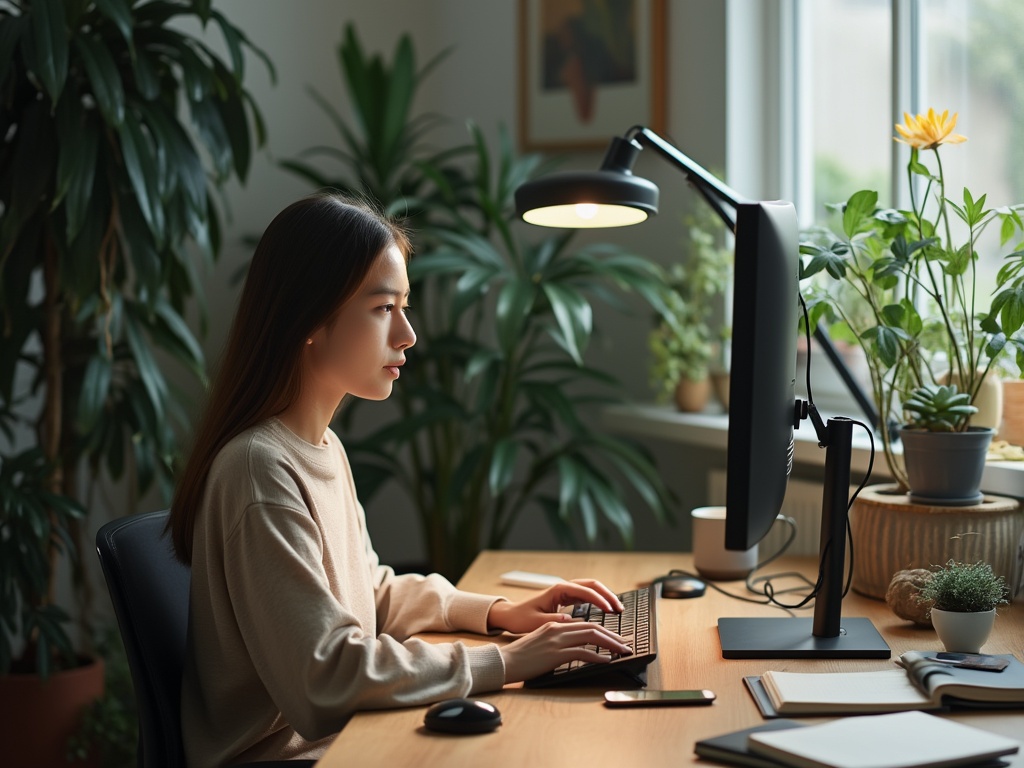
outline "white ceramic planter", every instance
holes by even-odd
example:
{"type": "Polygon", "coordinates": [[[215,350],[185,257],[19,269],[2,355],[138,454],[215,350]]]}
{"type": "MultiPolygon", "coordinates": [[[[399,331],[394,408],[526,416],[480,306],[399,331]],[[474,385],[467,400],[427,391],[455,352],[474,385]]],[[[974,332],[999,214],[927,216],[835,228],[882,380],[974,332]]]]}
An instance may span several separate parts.
{"type": "Polygon", "coordinates": [[[995,608],[989,611],[969,613],[948,611],[932,608],[931,613],[932,624],[946,652],[979,653],[987,640],[993,628],[996,613],[995,608]]]}

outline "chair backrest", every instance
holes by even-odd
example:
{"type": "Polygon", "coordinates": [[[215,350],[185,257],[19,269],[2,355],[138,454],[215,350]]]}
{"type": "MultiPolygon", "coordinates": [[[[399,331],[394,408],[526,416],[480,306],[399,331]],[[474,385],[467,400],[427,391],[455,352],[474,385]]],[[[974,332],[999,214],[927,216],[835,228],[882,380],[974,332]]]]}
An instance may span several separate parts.
{"type": "Polygon", "coordinates": [[[180,722],[180,691],[187,630],[191,570],[175,558],[169,538],[163,534],[169,514],[167,510],[122,518],[106,523],[97,531],[96,546],[124,644],[137,702],[139,725],[139,768],[185,766],[180,722]]]}

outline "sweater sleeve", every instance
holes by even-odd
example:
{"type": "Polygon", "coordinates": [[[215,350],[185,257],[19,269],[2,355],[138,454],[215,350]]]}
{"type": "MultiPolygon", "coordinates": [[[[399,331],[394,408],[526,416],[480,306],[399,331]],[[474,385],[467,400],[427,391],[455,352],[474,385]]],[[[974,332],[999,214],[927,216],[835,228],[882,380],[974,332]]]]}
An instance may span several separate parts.
{"type": "MultiPolygon", "coordinates": [[[[373,569],[378,632],[402,638],[421,632],[453,632],[466,631],[478,634],[497,634],[488,630],[487,621],[491,606],[505,598],[462,591],[453,586],[449,580],[437,573],[427,575],[411,574],[396,575],[391,567],[381,564],[366,530],[365,519],[361,519],[367,559],[373,569]]],[[[364,514],[360,506],[359,515],[364,514]]]]}
{"type": "MultiPolygon", "coordinates": [[[[306,739],[313,740],[335,733],[355,710],[415,705],[502,687],[505,669],[498,648],[491,644],[471,648],[461,643],[432,644],[414,638],[367,634],[352,613],[332,594],[322,566],[323,546],[318,528],[306,512],[276,506],[254,505],[244,511],[229,539],[225,575],[234,614],[255,669],[288,722],[306,739]]],[[[437,597],[395,612],[412,632],[433,625],[427,615],[443,607],[450,619],[487,613],[482,599],[453,597],[454,586],[426,590],[437,597]]],[[[422,589],[409,587],[396,593],[388,586],[391,602],[408,600],[422,589]]]]}

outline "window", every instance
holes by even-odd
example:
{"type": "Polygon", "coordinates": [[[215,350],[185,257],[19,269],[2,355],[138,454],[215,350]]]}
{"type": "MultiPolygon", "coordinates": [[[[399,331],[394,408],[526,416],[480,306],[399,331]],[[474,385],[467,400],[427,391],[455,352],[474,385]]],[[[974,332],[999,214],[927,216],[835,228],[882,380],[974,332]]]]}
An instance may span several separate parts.
{"type": "MultiPolygon", "coordinates": [[[[1024,2],[1011,0],[780,0],[781,16],[791,18],[778,26],[779,46],[798,51],[792,70],[779,70],[779,100],[793,105],[793,135],[782,138],[807,172],[778,180],[782,195],[795,201],[804,226],[825,220],[827,204],[844,202],[855,190],[878,189],[880,205],[908,206],[906,167],[909,151],[893,141],[894,124],[903,120],[903,112],[920,113],[931,107],[960,114],[956,131],[969,137],[966,143],[942,150],[947,197],[960,202],[964,186],[977,196],[986,193],[988,208],[1024,203],[1024,143],[1019,140],[1024,117],[1024,48],[1024,2]]],[[[979,295],[988,295],[1006,249],[1000,246],[998,227],[989,227],[979,244],[979,295]]],[[[846,395],[829,386],[815,389],[833,402],[846,395]]],[[[966,236],[954,234],[961,243],[966,236]]]]}
{"type": "Polygon", "coordinates": [[[796,41],[806,55],[811,82],[794,101],[812,135],[802,140],[803,151],[812,153],[814,216],[821,216],[822,204],[844,199],[853,190],[869,187],[881,190],[882,202],[901,203],[891,198],[893,187],[903,187],[906,153],[892,153],[893,124],[902,120],[902,112],[921,113],[929,107],[960,113],[957,131],[968,136],[969,141],[943,157],[950,189],[969,188],[989,193],[989,202],[1002,205],[1024,200],[1024,175],[1013,171],[1024,166],[1024,145],[1015,134],[1024,119],[1024,82],[1019,75],[1024,58],[1019,40],[1024,39],[1024,5],[1017,0],[816,0],[810,3],[795,1],[794,13],[802,18],[796,33],[810,39],[796,41]]]}

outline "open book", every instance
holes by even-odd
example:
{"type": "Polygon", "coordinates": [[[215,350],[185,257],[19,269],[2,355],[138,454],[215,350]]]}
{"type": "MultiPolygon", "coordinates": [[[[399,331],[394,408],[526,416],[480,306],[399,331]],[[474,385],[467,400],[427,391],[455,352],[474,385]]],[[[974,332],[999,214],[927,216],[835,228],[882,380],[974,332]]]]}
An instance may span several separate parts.
{"type": "Polygon", "coordinates": [[[846,718],[800,728],[755,732],[748,735],[748,747],[751,752],[795,768],[945,768],[967,764],[974,765],[1019,751],[1019,743],[1015,740],[957,722],[920,712],[903,712],[868,717],[846,718]]]}
{"type": "Polygon", "coordinates": [[[783,716],[895,712],[899,711],[938,709],[950,706],[1024,706],[1024,664],[1010,654],[996,656],[1007,661],[1007,666],[999,672],[964,668],[934,660],[935,652],[913,651],[902,654],[898,663],[904,668],[879,671],[832,673],[801,673],[769,671],[758,678],[745,679],[765,716],[783,716]]]}

